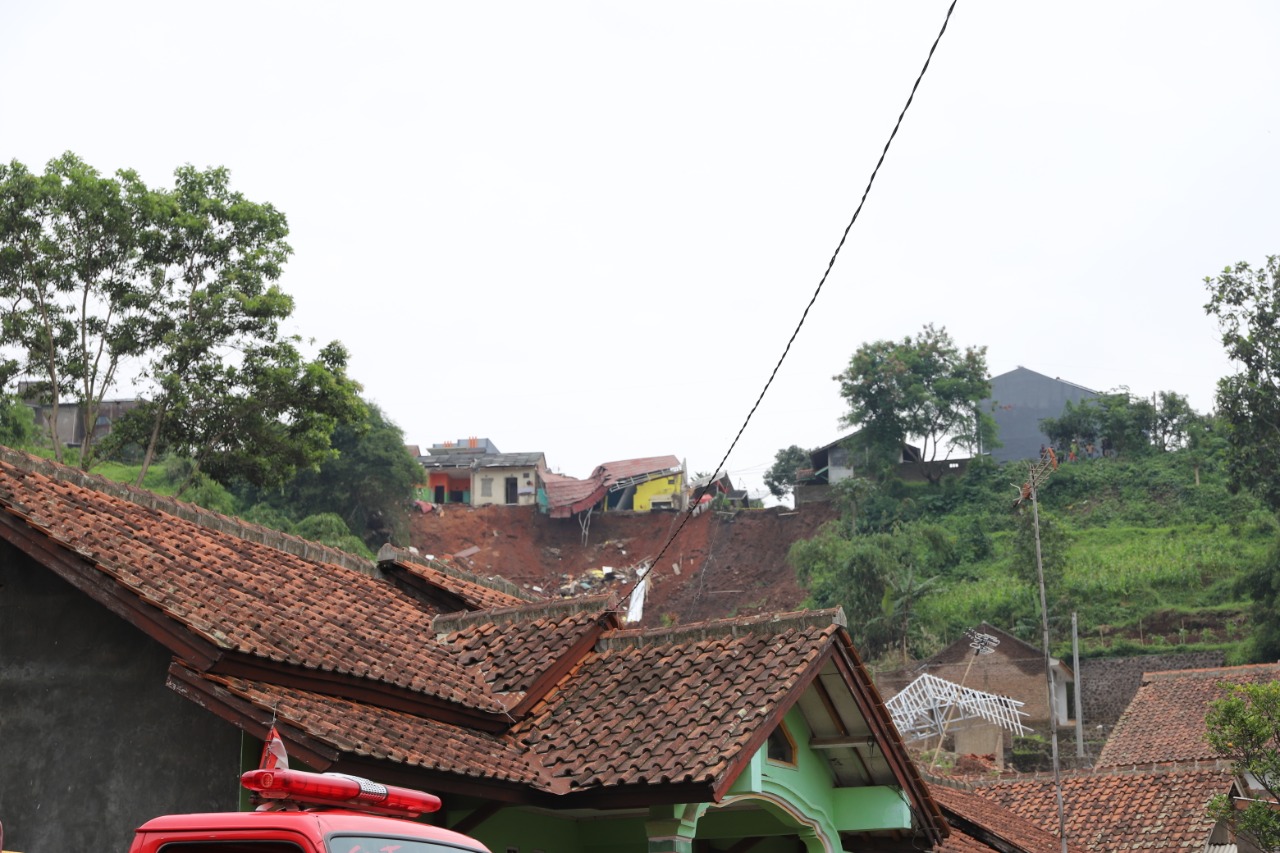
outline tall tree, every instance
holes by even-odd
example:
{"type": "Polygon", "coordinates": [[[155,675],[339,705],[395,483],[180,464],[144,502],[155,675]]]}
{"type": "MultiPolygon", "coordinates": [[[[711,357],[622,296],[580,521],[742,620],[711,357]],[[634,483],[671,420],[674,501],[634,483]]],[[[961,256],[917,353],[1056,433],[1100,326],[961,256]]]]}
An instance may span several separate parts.
{"type": "Polygon", "coordinates": [[[154,284],[142,261],[140,207],[148,193],[134,173],[123,170],[107,178],[69,152],[49,162],[43,175],[37,177],[16,160],[0,170],[0,297],[5,307],[0,342],[16,350],[17,358],[8,363],[11,371],[35,378],[40,396],[50,404],[52,414],[46,424],[56,458],[62,460],[62,444],[58,435],[59,410],[64,394],[76,402],[84,428],[79,464],[86,469],[93,465],[96,419],[106,392],[113,388],[122,362],[141,354],[151,343],[154,284]]]}
{"type": "Polygon", "coordinates": [[[191,411],[220,414],[218,401],[237,390],[248,391],[242,380],[267,355],[278,352],[287,362],[296,359],[296,351],[279,338],[279,323],[291,315],[294,301],[275,284],[292,249],[285,241],[288,231],[285,215],[269,204],[252,202],[229,187],[230,174],[224,167],[200,171],[189,165],[176,169],[174,190],[149,195],[146,213],[151,224],[145,253],[162,288],[155,305],[156,335],[147,355],[144,377],[154,390],[149,407],[150,431],[146,438],[138,484],[142,482],[159,446],[176,442],[173,432],[191,432],[191,411]]]}
{"type": "Polygon", "coordinates": [[[776,453],[774,463],[764,475],[764,483],[774,497],[780,499],[793,492],[797,483],[797,471],[809,467],[811,463],[809,452],[795,444],[789,447],[781,449],[776,453]]]}
{"type": "Polygon", "coordinates": [[[1274,510],[1280,510],[1280,256],[1271,255],[1260,268],[1241,262],[1222,271],[1216,278],[1205,278],[1211,297],[1204,310],[1218,319],[1222,342],[1229,358],[1239,366],[1239,372],[1219,380],[1217,391],[1217,415],[1226,431],[1228,450],[1228,471],[1233,483],[1253,489],[1274,510]]]}
{"type": "Polygon", "coordinates": [[[921,440],[924,459],[935,461],[941,449],[990,447],[995,435],[994,419],[979,404],[990,392],[984,347],[959,349],[945,329],[926,325],[918,335],[898,341],[883,340],[861,345],[851,358],[846,370],[833,377],[840,385],[840,393],[850,407],[842,423],[860,428],[868,441],[877,446],[896,448],[909,439],[921,440]]]}

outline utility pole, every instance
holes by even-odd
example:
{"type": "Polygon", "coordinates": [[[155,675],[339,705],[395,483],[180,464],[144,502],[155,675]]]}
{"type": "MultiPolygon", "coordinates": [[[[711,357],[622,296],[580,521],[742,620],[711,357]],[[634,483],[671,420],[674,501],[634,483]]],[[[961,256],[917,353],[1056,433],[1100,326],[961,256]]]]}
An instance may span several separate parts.
{"type": "Polygon", "coordinates": [[[1047,688],[1049,716],[1051,729],[1051,752],[1055,786],[1057,810],[1062,853],[1068,853],[1060,766],[1055,697],[1055,689],[1050,650],[1050,635],[1038,513],[1038,488],[1056,468],[1056,458],[1050,449],[1047,458],[1029,465],[1029,475],[1027,483],[1023,488],[1022,494],[1029,497],[1032,505],[1036,561],[1042,628],[1042,637],[1047,688]]]}

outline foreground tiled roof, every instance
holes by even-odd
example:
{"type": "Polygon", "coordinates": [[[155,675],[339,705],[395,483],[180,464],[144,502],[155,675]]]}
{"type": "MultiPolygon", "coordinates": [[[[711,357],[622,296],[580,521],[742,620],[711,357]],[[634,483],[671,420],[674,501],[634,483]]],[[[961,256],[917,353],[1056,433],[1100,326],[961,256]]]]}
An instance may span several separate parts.
{"type": "Polygon", "coordinates": [[[1205,718],[1212,702],[1227,695],[1224,684],[1243,684],[1273,681],[1280,677],[1280,663],[1260,665],[1146,673],[1139,689],[1121,717],[1099,756],[1098,766],[1127,766],[1215,759],[1216,755],[1205,739],[1205,718]]]}
{"type": "MultiPolygon", "coordinates": [[[[1215,825],[1204,813],[1210,797],[1230,790],[1232,774],[1221,770],[1180,771],[1170,770],[1147,772],[1104,772],[1075,774],[1063,776],[1063,797],[1066,831],[1070,843],[1089,851],[1171,853],[1193,853],[1202,849],[1215,825]]],[[[1055,835],[1058,828],[1057,798],[1052,777],[1008,780],[973,786],[974,793],[998,803],[1055,835]]]]}
{"type": "MultiPolygon", "coordinates": [[[[610,597],[598,597],[556,601],[495,610],[438,617],[431,624],[440,641],[459,652],[459,663],[477,670],[480,678],[498,694],[523,694],[548,672],[567,649],[581,643],[593,644],[606,624],[617,624],[609,615],[610,597]]],[[[574,658],[581,657],[588,649],[582,649],[574,658]]]]}
{"type": "Polygon", "coordinates": [[[64,549],[61,556],[70,572],[94,573],[118,583],[123,606],[136,609],[141,617],[182,626],[197,644],[202,640],[212,660],[231,654],[270,663],[371,681],[488,712],[501,713],[502,705],[445,648],[417,641],[415,634],[429,626],[429,615],[407,596],[359,571],[302,557],[237,535],[239,523],[227,518],[228,533],[61,478],[65,468],[43,473],[18,467],[23,458],[10,453],[0,460],[0,501],[6,537],[25,543],[48,541],[64,549]]]}
{"type": "MultiPolygon", "coordinates": [[[[941,807],[952,829],[952,835],[936,849],[942,853],[989,853],[993,849],[1008,853],[1010,849],[1024,853],[1061,853],[1061,845],[1057,836],[993,800],[969,791],[932,783],[929,791],[941,807]]],[[[1069,853],[1079,853],[1084,849],[1074,844],[1069,844],[1069,853]]]]}
{"type": "Polygon", "coordinates": [[[175,663],[171,680],[183,694],[192,688],[223,702],[242,700],[245,708],[272,709],[285,736],[294,744],[309,744],[318,751],[330,751],[324,757],[332,761],[339,753],[389,761],[433,771],[528,785],[541,789],[551,789],[548,780],[509,739],[370,704],[262,682],[198,673],[175,663]]]}
{"type": "Polygon", "coordinates": [[[732,759],[775,715],[780,700],[828,649],[838,630],[829,613],[799,622],[737,619],[706,623],[688,630],[613,631],[602,642],[602,650],[584,661],[577,672],[512,731],[512,736],[535,752],[555,777],[568,779],[574,788],[674,782],[716,783],[732,759]]]}
{"type": "Polygon", "coordinates": [[[681,462],[674,456],[658,456],[607,462],[600,465],[588,477],[581,480],[563,475],[546,472],[542,474],[550,516],[555,517],[568,517],[575,513],[588,509],[604,498],[614,485],[638,478],[667,474],[681,469],[681,462]]]}
{"type": "Polygon", "coordinates": [[[347,771],[379,761],[394,774],[445,776],[479,797],[500,790],[511,801],[599,806],[622,790],[632,804],[718,800],[789,709],[799,708],[815,732],[858,741],[831,747],[857,760],[831,762],[839,784],[893,785],[906,791],[931,837],[937,839],[940,817],[857,656],[839,611],[737,618],[667,630],[620,630],[613,599],[527,602],[456,572],[399,555],[375,565],[236,521],[101,483],[67,470],[0,449],[0,537],[137,627],[175,655],[168,673],[170,687],[258,738],[276,718],[286,743],[314,768],[347,771]],[[418,597],[396,587],[410,578],[418,597]],[[458,605],[448,613],[432,604],[458,605]]]}

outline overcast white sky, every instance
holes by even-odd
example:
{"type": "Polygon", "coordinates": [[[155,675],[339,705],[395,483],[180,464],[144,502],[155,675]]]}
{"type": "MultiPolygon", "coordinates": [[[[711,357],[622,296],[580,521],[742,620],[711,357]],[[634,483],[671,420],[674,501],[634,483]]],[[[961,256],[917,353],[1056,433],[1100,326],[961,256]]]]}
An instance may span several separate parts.
{"type": "MultiPolygon", "coordinates": [[[[600,461],[671,453],[708,472],[719,462],[774,365],[824,269],[943,19],[947,2],[403,2],[2,2],[6,46],[0,53],[0,156],[39,168],[70,149],[104,172],[130,166],[158,186],[181,164],[228,166],[235,189],[287,212],[295,254],[281,283],[297,300],[294,332],[350,347],[352,373],[415,444],[486,435],[504,451],[543,451],[553,469],[583,477],[600,461]]],[[[754,490],[779,447],[824,445],[838,436],[842,406],[833,377],[862,342],[913,335],[927,322],[946,327],[960,345],[986,345],[993,375],[1020,365],[1097,389],[1176,390],[1207,412],[1216,380],[1228,371],[1201,280],[1229,263],[1280,253],[1280,5],[1269,2],[1080,2],[1064,4],[962,0],[836,268],[778,377],[726,467],[754,490]]]]}

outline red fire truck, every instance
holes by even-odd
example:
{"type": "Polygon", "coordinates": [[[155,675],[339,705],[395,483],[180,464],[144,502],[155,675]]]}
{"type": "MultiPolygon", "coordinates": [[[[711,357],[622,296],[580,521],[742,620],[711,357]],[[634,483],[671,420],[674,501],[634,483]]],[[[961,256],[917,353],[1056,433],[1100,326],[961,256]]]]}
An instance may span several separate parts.
{"type": "Polygon", "coordinates": [[[257,811],[174,815],[155,818],[138,828],[129,853],[490,853],[483,844],[465,835],[410,820],[439,808],[440,800],[433,795],[411,789],[386,786],[356,777],[273,768],[247,771],[241,781],[261,804],[257,811]]]}

